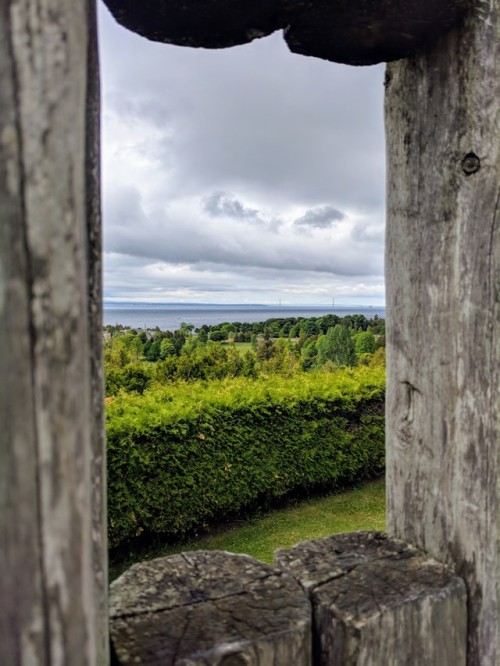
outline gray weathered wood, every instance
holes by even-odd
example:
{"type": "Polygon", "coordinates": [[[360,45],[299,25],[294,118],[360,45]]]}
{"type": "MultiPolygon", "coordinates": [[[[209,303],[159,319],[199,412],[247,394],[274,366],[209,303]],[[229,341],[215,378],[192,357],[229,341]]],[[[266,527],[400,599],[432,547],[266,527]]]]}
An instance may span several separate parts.
{"type": "Polygon", "coordinates": [[[423,548],[437,558],[452,565],[467,582],[469,594],[469,664],[500,664],[500,504],[499,469],[500,265],[499,220],[500,144],[500,0],[476,2],[475,10],[460,29],[455,30],[417,58],[390,65],[387,70],[386,125],[388,160],[387,304],[387,444],[388,528],[392,533],[423,548]]]}
{"type": "Polygon", "coordinates": [[[30,285],[26,247],[26,230],[23,218],[20,142],[15,92],[16,86],[10,43],[10,28],[9,3],[0,3],[0,379],[0,572],[0,659],[0,663],[45,663],[43,614],[46,601],[40,564],[41,554],[41,536],[37,510],[37,451],[34,394],[32,379],[32,343],[30,317],[30,285]]]}
{"type": "MultiPolygon", "coordinates": [[[[30,664],[58,666],[103,665],[107,661],[103,619],[105,615],[105,565],[93,560],[102,556],[103,543],[96,551],[92,521],[92,475],[100,476],[93,465],[93,438],[100,426],[94,417],[91,393],[98,384],[96,369],[92,370],[90,344],[97,344],[88,324],[89,308],[88,266],[93,263],[87,249],[98,246],[88,237],[86,192],[93,199],[96,179],[86,175],[86,121],[88,34],[88,21],[93,19],[93,8],[86,1],[58,0],[6,0],[0,4],[0,377],[0,572],[0,663],[11,666],[30,664]]],[[[91,215],[95,222],[99,203],[95,201],[91,215]]],[[[100,516],[97,541],[102,540],[102,520],[100,516]]]]}
{"type": "Polygon", "coordinates": [[[313,626],[315,663],[319,666],[413,666],[417,664],[432,666],[460,666],[466,664],[466,592],[464,582],[450,571],[419,551],[380,532],[358,532],[305,542],[292,548],[277,551],[275,559],[278,566],[295,577],[309,594],[313,606],[314,622],[313,626]]]}
{"type": "Polygon", "coordinates": [[[91,430],[91,491],[93,538],[94,597],[97,604],[95,608],[97,633],[96,641],[100,664],[105,664],[109,640],[107,599],[108,581],[106,457],[104,426],[104,368],[102,334],[103,329],[102,308],[102,245],[100,167],[100,83],[97,35],[96,0],[88,0],[88,60],[86,102],[86,152],[85,156],[86,188],[88,305],[90,370],[91,430]]]}
{"type": "Polygon", "coordinates": [[[361,65],[397,59],[413,54],[455,24],[471,4],[471,0],[386,0],[379,2],[372,0],[258,0],[212,0],[208,1],[190,0],[104,0],[116,19],[124,26],[150,39],[163,42],[196,47],[221,48],[246,43],[281,29],[288,46],[294,52],[344,63],[361,65]]]}
{"type": "MultiPolygon", "coordinates": [[[[4,0],[0,5],[0,371],[0,601],[0,664],[106,664],[105,562],[102,430],[102,370],[100,350],[100,233],[99,229],[96,61],[93,0],[4,0]]],[[[388,282],[388,508],[390,529],[456,566],[469,588],[469,664],[500,662],[500,557],[498,468],[499,298],[498,186],[499,178],[499,0],[478,0],[465,24],[420,57],[388,68],[387,123],[389,167],[388,282]]],[[[375,43],[375,51],[350,51],[348,38],[339,54],[327,29],[327,41],[314,35],[328,24],[319,15],[316,27],[299,22],[286,35],[294,49],[332,59],[365,62],[380,59],[386,40],[375,43]]],[[[266,663],[270,653],[296,664],[302,646],[270,642],[249,658],[266,663]]],[[[420,8],[445,8],[438,30],[454,22],[467,2],[418,3],[420,8]]],[[[370,48],[376,23],[369,19],[367,42],[370,48]]],[[[243,42],[256,36],[255,26],[246,26],[243,42]]],[[[423,38],[419,19],[411,50],[423,38]]],[[[398,42],[389,56],[398,57],[407,52],[398,42]]],[[[223,649],[217,658],[235,662],[223,649]]],[[[275,590],[276,603],[284,603],[275,590]]]]}
{"type": "Polygon", "coordinates": [[[247,556],[220,552],[196,552],[162,558],[134,565],[110,586],[110,622],[112,643],[117,660],[122,666],[139,663],[151,666],[270,666],[309,666],[311,662],[311,609],[306,594],[292,577],[247,556]]]}

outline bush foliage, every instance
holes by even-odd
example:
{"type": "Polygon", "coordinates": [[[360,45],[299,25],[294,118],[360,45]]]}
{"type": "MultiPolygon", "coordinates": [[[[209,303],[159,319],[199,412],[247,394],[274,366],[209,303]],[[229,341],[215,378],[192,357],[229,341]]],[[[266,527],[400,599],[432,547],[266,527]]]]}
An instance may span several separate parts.
{"type": "Polygon", "coordinates": [[[251,508],[269,505],[280,497],[299,490],[330,489],[380,473],[384,464],[384,368],[359,367],[353,370],[299,373],[290,377],[276,375],[254,380],[243,377],[160,386],[145,391],[143,395],[121,393],[107,400],[108,473],[109,545],[115,546],[144,532],[179,537],[208,523],[251,508]]]}

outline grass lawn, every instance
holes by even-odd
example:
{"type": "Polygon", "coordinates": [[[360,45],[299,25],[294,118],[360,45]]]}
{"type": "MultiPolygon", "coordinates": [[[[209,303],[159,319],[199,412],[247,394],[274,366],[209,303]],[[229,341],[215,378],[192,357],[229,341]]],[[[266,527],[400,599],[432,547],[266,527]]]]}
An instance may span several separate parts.
{"type": "Polygon", "coordinates": [[[274,550],[283,547],[289,547],[299,542],[338,533],[362,530],[385,530],[385,483],[383,478],[359,486],[353,490],[297,503],[284,509],[277,510],[216,533],[173,546],[157,546],[152,550],[138,554],[128,560],[111,567],[111,578],[115,577],[135,561],[187,551],[200,550],[223,550],[238,553],[245,553],[272,564],[274,550]]]}
{"type": "Polygon", "coordinates": [[[237,342],[233,344],[235,345],[234,346],[239,353],[243,356],[247,351],[251,351],[252,347],[250,342],[237,342]]]}

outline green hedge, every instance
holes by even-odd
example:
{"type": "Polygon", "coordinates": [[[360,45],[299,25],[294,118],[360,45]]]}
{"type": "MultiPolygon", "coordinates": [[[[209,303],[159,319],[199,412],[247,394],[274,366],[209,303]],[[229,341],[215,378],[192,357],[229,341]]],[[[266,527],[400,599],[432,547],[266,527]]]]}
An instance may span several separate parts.
{"type": "Polygon", "coordinates": [[[108,401],[107,412],[109,535],[112,547],[145,531],[180,536],[210,521],[218,520],[252,506],[265,505],[290,492],[318,487],[334,487],[380,473],[384,464],[384,370],[365,368],[328,373],[301,373],[291,378],[274,376],[254,381],[242,378],[222,381],[181,384],[149,390],[143,395],[120,395],[108,401]]]}

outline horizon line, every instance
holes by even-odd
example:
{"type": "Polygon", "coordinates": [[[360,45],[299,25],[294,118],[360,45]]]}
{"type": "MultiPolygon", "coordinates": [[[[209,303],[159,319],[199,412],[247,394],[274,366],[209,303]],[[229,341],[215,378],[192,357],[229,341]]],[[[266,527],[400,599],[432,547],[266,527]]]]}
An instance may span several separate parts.
{"type": "Polygon", "coordinates": [[[232,303],[210,302],[162,301],[150,301],[118,300],[112,299],[103,299],[104,306],[112,304],[117,305],[132,305],[136,306],[140,305],[155,306],[197,306],[242,307],[260,307],[282,309],[289,307],[320,308],[328,308],[332,309],[339,308],[359,308],[363,307],[370,308],[386,308],[385,304],[361,303],[340,303],[333,305],[329,303],[315,303],[311,304],[297,303],[244,303],[238,302],[232,303]]]}

